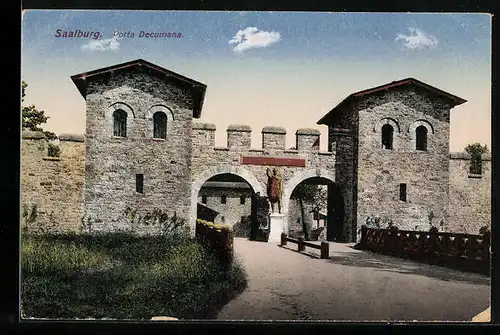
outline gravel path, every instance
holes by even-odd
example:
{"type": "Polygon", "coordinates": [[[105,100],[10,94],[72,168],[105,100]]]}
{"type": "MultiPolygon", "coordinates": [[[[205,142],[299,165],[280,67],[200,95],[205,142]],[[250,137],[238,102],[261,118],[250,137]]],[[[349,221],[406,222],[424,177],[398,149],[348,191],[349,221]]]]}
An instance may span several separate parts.
{"type": "Polygon", "coordinates": [[[490,305],[490,279],[484,276],[400,259],[352,249],[349,245],[334,243],[330,243],[330,259],[319,259],[319,251],[306,247],[307,254],[296,252],[296,243],[282,248],[275,243],[256,242],[238,238],[234,241],[235,255],[244,265],[248,275],[248,287],[244,292],[226,305],[219,313],[218,320],[290,320],[295,319],[310,320],[395,321],[469,321],[490,305]]]}

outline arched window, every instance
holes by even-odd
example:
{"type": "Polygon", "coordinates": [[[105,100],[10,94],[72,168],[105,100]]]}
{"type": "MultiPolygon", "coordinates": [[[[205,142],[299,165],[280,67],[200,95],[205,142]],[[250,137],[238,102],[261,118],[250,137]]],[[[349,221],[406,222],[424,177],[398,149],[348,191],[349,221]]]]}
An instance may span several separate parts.
{"type": "Polygon", "coordinates": [[[427,150],[427,135],[428,131],[426,127],[422,125],[421,125],[416,128],[415,133],[416,131],[416,150],[425,151],[427,150]]]}
{"type": "Polygon", "coordinates": [[[394,128],[389,124],[384,124],[382,127],[382,149],[386,149],[391,150],[393,149],[393,140],[394,128]]]}
{"type": "Polygon", "coordinates": [[[127,123],[127,114],[124,110],[119,109],[115,111],[114,111],[113,115],[114,131],[114,136],[125,137],[126,137],[127,123]]]}
{"type": "Polygon", "coordinates": [[[165,113],[163,112],[156,112],[153,116],[154,127],[153,132],[153,137],[155,138],[159,138],[166,139],[167,127],[167,117],[165,113]]]}

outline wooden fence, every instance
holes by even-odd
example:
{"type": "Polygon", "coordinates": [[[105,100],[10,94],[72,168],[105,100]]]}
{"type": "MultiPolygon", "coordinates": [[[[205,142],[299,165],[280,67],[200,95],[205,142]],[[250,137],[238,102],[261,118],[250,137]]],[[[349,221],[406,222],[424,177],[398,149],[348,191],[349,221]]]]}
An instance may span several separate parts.
{"type": "Polygon", "coordinates": [[[225,266],[231,265],[234,257],[233,240],[233,231],[231,226],[221,225],[217,225],[197,218],[196,223],[196,232],[195,234],[197,242],[205,246],[209,250],[216,254],[221,264],[225,266]]]}
{"type": "Polygon", "coordinates": [[[329,246],[328,242],[326,242],[322,241],[320,245],[305,241],[301,237],[297,239],[288,237],[285,233],[281,233],[281,241],[280,246],[284,246],[288,243],[286,242],[296,243],[298,247],[298,251],[301,252],[305,251],[305,247],[307,247],[320,250],[320,257],[323,259],[328,259],[329,257],[329,246]]]}
{"type": "Polygon", "coordinates": [[[476,235],[452,233],[398,230],[396,229],[384,229],[370,228],[363,226],[361,230],[361,239],[356,248],[394,256],[470,271],[489,274],[490,268],[490,234],[476,235]]]}

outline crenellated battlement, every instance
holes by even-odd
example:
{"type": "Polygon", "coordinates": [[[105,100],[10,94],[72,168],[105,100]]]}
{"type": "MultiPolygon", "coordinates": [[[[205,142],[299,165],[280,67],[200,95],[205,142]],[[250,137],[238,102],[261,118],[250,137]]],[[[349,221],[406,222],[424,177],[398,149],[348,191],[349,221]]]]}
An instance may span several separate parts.
{"type": "Polygon", "coordinates": [[[320,131],[316,129],[306,128],[301,128],[296,131],[296,142],[294,147],[290,149],[286,149],[286,136],[287,132],[285,128],[274,126],[264,126],[261,132],[261,147],[251,149],[251,142],[252,128],[247,125],[232,124],[227,127],[227,147],[223,148],[215,147],[215,137],[216,125],[209,123],[193,123],[193,130],[194,144],[206,147],[212,147],[218,150],[224,150],[239,149],[259,151],[291,151],[295,152],[314,151],[319,151],[320,143],[320,131]]]}

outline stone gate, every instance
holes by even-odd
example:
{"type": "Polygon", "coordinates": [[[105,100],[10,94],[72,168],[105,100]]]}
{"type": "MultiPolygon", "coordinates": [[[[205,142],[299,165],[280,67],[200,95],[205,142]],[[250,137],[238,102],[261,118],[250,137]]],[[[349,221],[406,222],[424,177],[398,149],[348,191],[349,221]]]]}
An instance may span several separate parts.
{"type": "MultiPolygon", "coordinates": [[[[22,205],[37,204],[42,206],[39,217],[43,222],[64,221],[57,208],[61,207],[73,213],[74,221],[91,221],[94,230],[128,229],[129,220],[123,211],[128,207],[144,212],[157,208],[185,217],[194,235],[198,196],[203,185],[214,176],[229,174],[243,178],[255,192],[265,195],[268,167],[278,167],[283,180],[283,214],[287,214],[293,190],[304,180],[328,185],[328,220],[327,235],[329,240],[355,241],[360,227],[368,217],[379,216],[385,223],[392,222],[402,229],[425,229],[435,224],[442,231],[477,233],[480,226],[490,226],[490,192],[491,156],[483,156],[483,168],[479,174],[468,171],[468,155],[449,153],[450,110],[466,100],[412,78],[405,79],[351,94],[316,123],[328,126],[328,138],[322,140],[317,129],[299,129],[295,131],[296,141],[291,145],[285,143],[286,129],[270,125],[261,129],[262,143],[257,148],[251,144],[251,127],[244,125],[230,125],[227,130],[227,146],[215,147],[215,125],[193,121],[200,118],[207,85],[140,59],[72,76],[72,80],[86,101],[86,132],[84,136],[60,137],[62,156],[56,160],[43,157],[47,147],[41,134],[23,134],[22,181],[22,205]],[[42,179],[36,171],[37,163],[47,168],[42,179]],[[54,192],[62,186],[76,196],[67,198],[64,192],[54,192]],[[327,140],[328,152],[321,152],[319,143],[327,140]],[[85,157],[75,157],[76,152],[85,157]]],[[[289,227],[286,215],[281,230],[286,233],[289,227]]],[[[73,221],[66,226],[77,226],[73,221]]]]}

